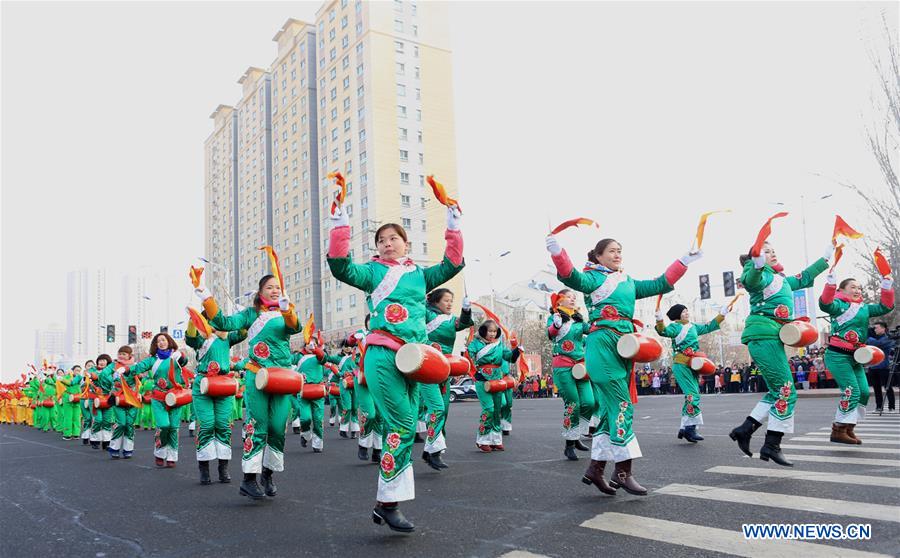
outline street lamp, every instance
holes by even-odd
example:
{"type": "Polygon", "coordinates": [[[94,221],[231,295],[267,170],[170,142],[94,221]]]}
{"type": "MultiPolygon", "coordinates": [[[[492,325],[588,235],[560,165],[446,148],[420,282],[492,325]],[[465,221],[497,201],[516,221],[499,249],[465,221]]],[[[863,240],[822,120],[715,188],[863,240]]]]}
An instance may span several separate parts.
{"type": "MultiPolygon", "coordinates": [[[[491,293],[491,310],[495,311],[495,294],[492,277],[493,271],[493,265],[498,262],[502,258],[510,254],[512,250],[506,250],[496,256],[489,254],[489,259],[487,263],[489,278],[489,285],[491,293]]],[[[483,263],[481,260],[476,258],[474,261],[479,263],[483,263]]]]}

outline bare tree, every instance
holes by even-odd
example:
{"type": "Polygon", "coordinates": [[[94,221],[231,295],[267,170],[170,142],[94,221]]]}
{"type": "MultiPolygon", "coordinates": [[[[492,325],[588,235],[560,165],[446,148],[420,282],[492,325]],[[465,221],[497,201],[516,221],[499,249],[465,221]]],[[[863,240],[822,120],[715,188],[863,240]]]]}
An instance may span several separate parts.
{"type": "MultiPolygon", "coordinates": [[[[874,216],[875,233],[869,238],[877,244],[895,271],[900,269],[900,182],[898,178],[898,149],[900,145],[900,54],[896,40],[889,27],[886,17],[882,12],[883,37],[887,47],[885,51],[879,48],[870,48],[870,57],[878,77],[878,86],[873,93],[872,102],[876,120],[865,128],[870,150],[884,180],[879,185],[865,186],[849,181],[838,181],[842,185],[856,193],[865,203],[874,216]]],[[[873,264],[867,271],[868,277],[867,285],[872,291],[877,292],[877,285],[881,278],[873,264]]],[[[893,322],[897,316],[896,310],[887,317],[893,322]]],[[[870,243],[870,250],[875,247],[870,243]]]]}

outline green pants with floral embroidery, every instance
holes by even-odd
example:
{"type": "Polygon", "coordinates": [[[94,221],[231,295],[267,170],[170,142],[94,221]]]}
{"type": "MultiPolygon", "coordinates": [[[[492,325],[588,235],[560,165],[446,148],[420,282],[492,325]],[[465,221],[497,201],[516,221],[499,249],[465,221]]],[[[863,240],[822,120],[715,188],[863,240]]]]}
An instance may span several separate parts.
{"type": "Polygon", "coordinates": [[[687,426],[700,425],[704,424],[701,412],[700,403],[699,383],[697,377],[689,367],[683,364],[675,363],[672,368],[674,374],[678,385],[684,394],[684,398],[681,415],[681,429],[687,426]]]}
{"type": "Polygon", "coordinates": [[[449,408],[449,380],[439,384],[420,384],[420,396],[425,406],[426,436],[424,450],[429,453],[436,453],[446,449],[446,441],[443,433],[449,408]]]}
{"type": "Polygon", "coordinates": [[[257,389],[255,381],[256,373],[247,370],[246,377],[246,386],[244,398],[247,406],[247,419],[243,428],[242,472],[247,473],[261,473],[264,467],[276,472],[284,470],[284,454],[285,432],[290,411],[292,394],[271,394],[257,389]]]}
{"type": "Polygon", "coordinates": [[[768,430],[786,433],[794,433],[794,411],[797,395],[783,343],[779,339],[770,340],[761,340],[751,341],[747,344],[751,359],[755,362],[764,377],[769,391],[763,397],[750,413],[752,418],[761,423],[768,417],[768,430]]]}
{"type": "Polygon", "coordinates": [[[835,422],[847,424],[857,424],[863,417],[869,396],[869,387],[864,368],[856,362],[852,355],[842,354],[827,348],[824,359],[827,368],[832,374],[840,391],[840,397],[835,415],[835,422]]]}
{"type": "Polygon", "coordinates": [[[559,394],[564,403],[564,413],[562,423],[562,436],[567,440],[577,440],[582,434],[587,434],[589,425],[596,406],[592,385],[588,379],[577,380],[571,375],[572,368],[561,368],[553,368],[553,379],[559,394]]]}
{"type": "Polygon", "coordinates": [[[366,349],[364,359],[364,371],[367,384],[375,405],[382,417],[384,427],[383,446],[377,495],[377,501],[390,503],[414,499],[415,495],[411,457],[415,435],[418,415],[418,404],[417,383],[406,378],[397,368],[395,362],[396,352],[388,348],[370,344],[366,349]]]}

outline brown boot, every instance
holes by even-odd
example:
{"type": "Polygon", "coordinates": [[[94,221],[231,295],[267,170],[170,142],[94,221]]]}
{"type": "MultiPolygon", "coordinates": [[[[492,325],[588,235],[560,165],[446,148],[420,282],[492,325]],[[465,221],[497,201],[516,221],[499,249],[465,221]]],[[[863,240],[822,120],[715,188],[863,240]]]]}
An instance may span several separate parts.
{"type": "Polygon", "coordinates": [[[632,459],[615,463],[615,469],[612,477],[608,483],[614,488],[623,488],[627,492],[634,495],[647,495],[648,491],[635,480],[631,473],[632,463],[632,459]]]}
{"type": "Polygon", "coordinates": [[[616,495],[616,489],[610,486],[603,477],[606,461],[591,460],[588,468],[582,478],[582,482],[589,485],[593,484],[595,486],[603,493],[609,495],[616,495]]]}
{"type": "Polygon", "coordinates": [[[862,440],[856,436],[854,432],[855,424],[848,424],[846,427],[846,433],[849,437],[853,439],[857,445],[862,445],[862,440]]]}
{"type": "Polygon", "coordinates": [[[854,438],[850,437],[847,433],[847,425],[843,423],[833,423],[830,439],[831,443],[839,443],[855,445],[857,443],[854,438]]]}

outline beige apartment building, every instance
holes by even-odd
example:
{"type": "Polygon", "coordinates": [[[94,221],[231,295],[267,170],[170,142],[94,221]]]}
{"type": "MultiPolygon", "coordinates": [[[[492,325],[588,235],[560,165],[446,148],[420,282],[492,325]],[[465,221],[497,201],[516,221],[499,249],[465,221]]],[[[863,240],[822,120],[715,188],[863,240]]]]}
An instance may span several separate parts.
{"type": "MultiPolygon", "coordinates": [[[[446,210],[434,198],[424,178],[433,173],[455,197],[457,186],[451,62],[446,4],[434,2],[367,2],[337,0],[323,4],[317,13],[315,26],[290,18],[276,34],[277,56],[268,69],[250,68],[242,75],[243,96],[234,108],[222,105],[213,113],[214,130],[206,143],[207,257],[210,261],[210,278],[239,303],[246,304],[260,276],[268,271],[268,263],[257,247],[271,243],[279,254],[288,292],[304,319],[312,312],[329,339],[337,339],[362,326],[367,307],[364,293],[335,281],[326,264],[329,224],[328,213],[337,188],[326,174],[341,170],[349,184],[345,207],[350,216],[352,258],[360,262],[375,254],[374,232],[382,223],[397,222],[407,229],[411,243],[410,256],[421,265],[437,264],[443,255],[446,210]]],[[[464,291],[461,275],[448,285],[457,295],[457,306],[464,291]]]]}

